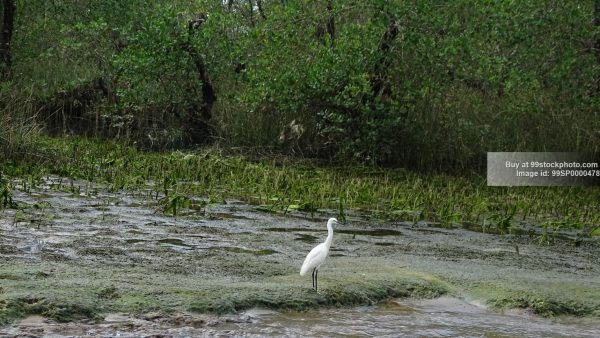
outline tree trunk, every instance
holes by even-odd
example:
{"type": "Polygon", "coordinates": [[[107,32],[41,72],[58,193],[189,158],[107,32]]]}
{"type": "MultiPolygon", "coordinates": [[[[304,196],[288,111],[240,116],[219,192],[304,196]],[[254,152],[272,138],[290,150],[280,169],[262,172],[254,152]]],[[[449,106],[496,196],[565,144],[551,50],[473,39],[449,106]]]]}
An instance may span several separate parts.
{"type": "Polygon", "coordinates": [[[191,36],[196,29],[199,29],[203,21],[194,24],[190,21],[188,35],[188,40],[183,45],[184,50],[189,54],[196,67],[199,76],[202,83],[202,105],[190,113],[190,126],[189,133],[194,143],[206,143],[211,133],[211,129],[208,123],[212,117],[212,106],[218,100],[202,55],[198,51],[191,43],[191,36]]]}
{"type": "Polygon", "coordinates": [[[380,42],[378,49],[380,53],[380,59],[376,62],[371,80],[371,86],[373,95],[373,99],[386,91],[385,74],[390,62],[388,55],[390,51],[392,43],[399,33],[399,29],[398,24],[395,18],[391,18],[390,22],[380,42]]]}
{"type": "Polygon", "coordinates": [[[329,0],[327,6],[327,10],[329,14],[329,17],[327,25],[327,31],[330,37],[331,43],[331,45],[334,49],[335,45],[335,34],[336,36],[335,27],[335,20],[333,10],[333,5],[332,0],[329,0]]]}
{"type": "Polygon", "coordinates": [[[330,38],[330,46],[335,49],[335,34],[336,36],[335,27],[335,19],[333,11],[333,0],[328,0],[326,8],[328,14],[328,18],[326,22],[318,22],[316,29],[315,35],[319,42],[326,46],[327,42],[325,37],[326,33],[330,38]]]}
{"type": "Polygon", "coordinates": [[[15,0],[2,0],[3,8],[3,17],[2,30],[0,36],[0,80],[4,81],[10,78],[11,74],[12,61],[11,54],[11,42],[14,25],[14,18],[16,10],[15,0]]]}
{"type": "Polygon", "coordinates": [[[262,6],[262,2],[261,0],[257,0],[257,7],[260,14],[263,19],[266,20],[267,18],[264,11],[262,6]]]}
{"type": "MultiPolygon", "coordinates": [[[[594,21],[594,25],[598,33],[600,26],[600,0],[595,0],[594,21]]],[[[600,34],[597,35],[594,47],[597,61],[600,66],[600,34]]],[[[600,70],[596,77],[595,95],[600,95],[600,70]]]]}
{"type": "Polygon", "coordinates": [[[252,0],[248,0],[249,8],[249,18],[251,26],[253,27],[255,26],[254,19],[254,5],[252,0]]]}
{"type": "Polygon", "coordinates": [[[193,61],[196,67],[198,73],[202,82],[202,88],[203,108],[200,113],[205,120],[209,120],[212,116],[211,110],[213,105],[217,98],[215,94],[214,89],[207,70],[203,59],[199,52],[192,45],[187,45],[186,50],[189,54],[193,61]]]}
{"type": "Polygon", "coordinates": [[[231,11],[234,3],[234,0],[228,0],[227,3],[228,10],[231,11]]]}

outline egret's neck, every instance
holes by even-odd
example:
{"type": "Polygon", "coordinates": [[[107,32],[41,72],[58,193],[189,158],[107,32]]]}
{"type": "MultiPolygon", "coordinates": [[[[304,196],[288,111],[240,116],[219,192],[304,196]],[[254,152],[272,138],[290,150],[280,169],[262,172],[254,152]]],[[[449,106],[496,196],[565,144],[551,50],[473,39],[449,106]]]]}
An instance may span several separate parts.
{"type": "Polygon", "coordinates": [[[329,222],[328,221],[327,227],[328,231],[328,235],[326,240],[325,243],[328,248],[330,247],[333,239],[333,228],[331,223],[329,222]]]}

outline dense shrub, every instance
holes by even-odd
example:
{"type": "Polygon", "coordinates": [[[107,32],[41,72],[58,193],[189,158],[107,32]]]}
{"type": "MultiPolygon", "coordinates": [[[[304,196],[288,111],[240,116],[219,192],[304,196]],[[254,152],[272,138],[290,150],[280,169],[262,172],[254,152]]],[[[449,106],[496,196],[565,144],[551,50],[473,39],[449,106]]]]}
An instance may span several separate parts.
{"type": "Polygon", "coordinates": [[[480,162],[486,151],[600,151],[599,97],[596,83],[600,69],[594,46],[599,38],[592,1],[520,1],[502,2],[476,1],[332,1],[201,1],[183,0],[171,2],[113,1],[44,2],[25,0],[17,3],[17,19],[13,42],[13,80],[7,85],[15,92],[31,92],[44,113],[44,121],[58,130],[127,138],[151,146],[183,146],[196,141],[188,135],[196,128],[195,122],[200,114],[213,132],[208,136],[227,146],[255,147],[312,156],[426,168],[465,168],[480,162]],[[207,104],[204,85],[210,80],[217,100],[207,104]],[[198,60],[205,67],[206,75],[199,72],[198,60]],[[294,127],[297,133],[285,133],[286,128],[294,127]]]}

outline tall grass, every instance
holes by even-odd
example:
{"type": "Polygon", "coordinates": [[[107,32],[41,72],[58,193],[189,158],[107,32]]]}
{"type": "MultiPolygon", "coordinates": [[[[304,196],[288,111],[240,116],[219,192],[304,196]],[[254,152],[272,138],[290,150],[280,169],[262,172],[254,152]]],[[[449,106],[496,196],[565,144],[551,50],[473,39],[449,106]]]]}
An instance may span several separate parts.
{"type": "Polygon", "coordinates": [[[409,113],[403,128],[398,133],[396,143],[394,158],[399,163],[423,169],[431,168],[435,169],[467,171],[473,170],[485,172],[485,154],[489,151],[539,151],[570,152],[574,151],[600,153],[600,116],[592,99],[588,98],[588,102],[576,105],[553,96],[551,91],[539,90],[499,97],[495,94],[486,93],[459,85],[446,90],[439,101],[419,104],[409,113]]]}
{"type": "Polygon", "coordinates": [[[4,159],[12,159],[29,151],[32,147],[36,139],[40,132],[40,127],[36,119],[36,109],[34,104],[30,97],[25,97],[6,91],[0,90],[0,152],[4,159]]]}
{"type": "MultiPolygon", "coordinates": [[[[40,130],[36,120],[34,106],[30,100],[19,97],[8,91],[3,91],[0,87],[0,163],[16,159],[30,152],[39,134],[40,130]]],[[[0,165],[0,208],[9,207],[14,205],[10,185],[10,181],[3,171],[3,167],[0,165]]]]}

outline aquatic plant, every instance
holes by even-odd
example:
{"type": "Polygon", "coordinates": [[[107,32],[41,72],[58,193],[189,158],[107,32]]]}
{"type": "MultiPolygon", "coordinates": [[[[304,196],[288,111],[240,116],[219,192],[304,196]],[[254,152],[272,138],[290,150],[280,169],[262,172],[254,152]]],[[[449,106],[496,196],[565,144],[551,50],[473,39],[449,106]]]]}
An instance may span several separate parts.
{"type": "Polygon", "coordinates": [[[487,187],[484,177],[470,173],[459,176],[419,173],[403,169],[383,169],[364,166],[346,166],[324,165],[305,160],[293,160],[278,157],[253,160],[237,155],[226,155],[219,149],[209,148],[187,153],[179,151],[161,153],[140,151],[123,143],[76,138],[59,139],[42,138],[35,157],[25,157],[17,164],[5,166],[5,173],[14,177],[27,177],[28,187],[48,174],[64,176],[71,179],[57,183],[76,195],[87,188],[72,180],[81,179],[108,184],[111,191],[125,191],[130,194],[147,196],[149,204],[159,203],[163,211],[176,216],[182,208],[188,208],[200,198],[221,201],[226,197],[234,197],[259,205],[260,210],[279,213],[298,212],[313,213],[320,209],[336,210],[340,220],[344,219],[349,210],[360,210],[380,219],[415,222],[423,220],[449,227],[466,224],[500,233],[510,232],[519,225],[536,226],[561,224],[562,229],[579,229],[583,236],[590,236],[600,217],[600,189],[592,187],[487,187]]]}
{"type": "Polygon", "coordinates": [[[13,205],[12,194],[9,187],[9,181],[7,177],[3,174],[1,170],[0,171],[0,208],[4,208],[9,207],[13,205]]]}

